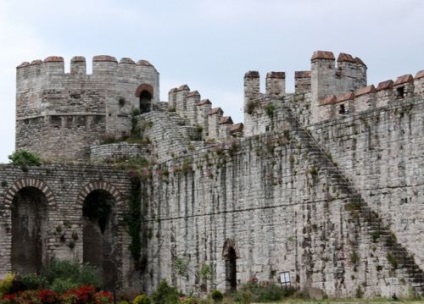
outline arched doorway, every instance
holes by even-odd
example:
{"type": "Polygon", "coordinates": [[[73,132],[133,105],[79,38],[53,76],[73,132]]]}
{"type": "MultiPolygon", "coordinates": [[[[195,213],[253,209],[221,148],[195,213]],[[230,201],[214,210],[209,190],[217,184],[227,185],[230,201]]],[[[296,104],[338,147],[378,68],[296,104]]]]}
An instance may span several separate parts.
{"type": "Polygon", "coordinates": [[[136,97],[139,98],[139,103],[140,113],[147,113],[151,111],[152,109],[153,89],[152,85],[146,84],[142,84],[137,87],[135,94],[136,97]]]}
{"type": "Polygon", "coordinates": [[[115,233],[117,229],[114,219],[114,208],[116,205],[116,199],[107,191],[101,189],[90,192],[86,197],[83,203],[83,262],[94,266],[98,269],[103,281],[103,289],[112,290],[116,287],[117,281],[117,268],[115,246],[117,242],[115,233]]]}
{"type": "Polygon", "coordinates": [[[11,207],[12,229],[12,240],[11,261],[12,271],[21,274],[40,273],[43,263],[46,258],[46,247],[48,215],[48,204],[46,196],[42,191],[34,187],[24,187],[16,193],[13,199],[11,207]]]}
{"type": "Polygon", "coordinates": [[[227,258],[225,261],[226,277],[227,289],[232,290],[230,291],[236,290],[237,286],[237,271],[236,254],[234,248],[230,247],[229,250],[227,258]]]}
{"type": "Polygon", "coordinates": [[[227,239],[224,245],[223,253],[223,257],[225,261],[225,276],[226,290],[229,291],[235,291],[237,288],[237,261],[238,255],[236,251],[235,244],[234,240],[228,239],[227,239]]]}
{"type": "Polygon", "coordinates": [[[152,94],[145,90],[141,92],[140,97],[140,112],[143,113],[147,113],[151,111],[151,106],[152,94]]]}

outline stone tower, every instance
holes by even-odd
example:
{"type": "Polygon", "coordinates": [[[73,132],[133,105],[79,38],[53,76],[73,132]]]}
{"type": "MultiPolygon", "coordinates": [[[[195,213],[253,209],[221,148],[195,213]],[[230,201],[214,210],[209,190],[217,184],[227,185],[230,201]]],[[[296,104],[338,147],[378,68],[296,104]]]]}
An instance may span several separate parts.
{"type": "Polygon", "coordinates": [[[86,59],[80,56],[71,58],[70,74],[64,72],[64,59],[60,57],[48,57],[44,61],[36,60],[30,63],[26,62],[17,67],[16,142],[16,149],[23,149],[40,154],[43,158],[51,160],[84,160],[88,158],[89,146],[105,136],[112,136],[116,137],[127,135],[131,129],[131,116],[135,108],[139,109],[141,113],[149,112],[159,100],[159,74],[154,67],[148,61],[142,60],[136,63],[128,58],[122,58],[119,63],[113,56],[94,56],[92,64],[92,74],[86,74],[86,59]]]}
{"type": "Polygon", "coordinates": [[[337,65],[336,67],[335,57],[332,52],[324,51],[315,51],[311,59],[311,83],[312,103],[311,107],[312,113],[312,122],[318,122],[319,118],[317,116],[319,112],[318,108],[322,99],[327,96],[340,94],[355,90],[366,86],[367,82],[366,73],[367,68],[360,58],[353,58],[350,54],[340,53],[337,60],[337,65]]]}

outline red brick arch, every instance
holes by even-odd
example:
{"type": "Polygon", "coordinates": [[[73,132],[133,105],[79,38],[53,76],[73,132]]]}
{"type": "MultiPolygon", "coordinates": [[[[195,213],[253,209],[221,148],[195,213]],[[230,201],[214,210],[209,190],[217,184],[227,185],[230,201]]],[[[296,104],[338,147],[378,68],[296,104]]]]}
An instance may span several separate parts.
{"type": "Polygon", "coordinates": [[[12,204],[14,198],[19,191],[24,188],[28,187],[32,187],[37,189],[41,191],[45,196],[47,200],[48,207],[56,207],[57,205],[55,197],[52,191],[48,185],[44,181],[33,178],[22,178],[15,181],[11,187],[5,192],[4,197],[4,203],[5,207],[9,208],[12,204]]]}
{"type": "Polygon", "coordinates": [[[153,99],[154,92],[153,87],[151,85],[147,84],[142,84],[138,86],[135,92],[135,96],[138,98],[139,98],[142,92],[145,91],[149,92],[153,99]]]}
{"type": "Polygon", "coordinates": [[[99,190],[103,190],[109,193],[115,198],[117,206],[123,205],[123,201],[122,196],[118,189],[110,183],[102,181],[94,181],[85,185],[80,192],[77,197],[76,203],[81,206],[83,205],[86,198],[92,191],[99,190]]]}

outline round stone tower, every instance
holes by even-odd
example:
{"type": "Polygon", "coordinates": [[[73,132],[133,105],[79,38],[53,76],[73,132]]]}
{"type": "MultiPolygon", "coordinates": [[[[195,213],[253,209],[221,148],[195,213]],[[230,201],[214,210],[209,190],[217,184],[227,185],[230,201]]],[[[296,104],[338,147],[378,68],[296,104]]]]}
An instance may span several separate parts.
{"type": "Polygon", "coordinates": [[[70,73],[64,73],[64,58],[55,56],[49,57],[43,61],[35,60],[30,63],[26,62],[17,67],[16,116],[16,149],[23,149],[40,154],[44,158],[50,160],[84,160],[88,159],[89,146],[105,137],[119,137],[128,135],[131,129],[131,117],[135,108],[142,113],[151,111],[159,100],[159,74],[154,67],[147,61],[143,60],[136,62],[128,58],[123,58],[118,62],[115,57],[101,55],[93,57],[92,68],[92,74],[86,74],[86,58],[78,56],[71,59],[70,73]]]}

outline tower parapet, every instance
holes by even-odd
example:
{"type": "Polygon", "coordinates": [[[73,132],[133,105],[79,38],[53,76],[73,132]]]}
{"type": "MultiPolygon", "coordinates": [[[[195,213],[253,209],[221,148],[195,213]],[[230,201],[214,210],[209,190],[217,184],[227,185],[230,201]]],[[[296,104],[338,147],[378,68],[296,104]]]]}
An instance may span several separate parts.
{"type": "Polygon", "coordinates": [[[93,76],[105,77],[107,75],[116,73],[116,72],[118,68],[118,62],[116,58],[112,56],[104,55],[93,56],[93,64],[92,68],[93,76]]]}
{"type": "Polygon", "coordinates": [[[254,114],[255,109],[260,105],[262,98],[260,91],[260,76],[258,71],[248,71],[244,76],[244,123],[246,127],[245,130],[245,136],[251,136],[255,134],[254,128],[256,124],[255,123],[255,117],[251,114],[254,114]]]}
{"type": "Polygon", "coordinates": [[[196,104],[200,102],[201,98],[201,97],[200,93],[196,90],[196,91],[189,92],[186,97],[186,117],[191,125],[198,125],[197,116],[197,109],[196,104]]]}
{"type": "Polygon", "coordinates": [[[86,62],[86,58],[82,56],[76,56],[71,59],[70,73],[74,75],[85,75],[87,72],[86,62]]]}
{"type": "Polygon", "coordinates": [[[181,85],[176,91],[176,111],[181,114],[185,113],[185,112],[187,108],[187,96],[190,91],[190,89],[188,85],[181,85]]]}
{"type": "Polygon", "coordinates": [[[414,79],[415,93],[420,95],[423,96],[424,96],[424,70],[418,71],[414,79]]]}
{"type": "Polygon", "coordinates": [[[264,108],[270,100],[283,102],[284,97],[286,93],[285,90],[285,72],[271,72],[267,73],[265,81],[265,93],[261,93],[260,88],[260,76],[258,71],[249,71],[244,76],[244,136],[250,136],[263,133],[267,131],[272,123],[264,108]]]}
{"type": "Polygon", "coordinates": [[[359,88],[354,91],[348,91],[344,93],[336,95],[332,94],[321,99],[317,115],[321,121],[336,118],[340,116],[355,114],[368,110],[395,104],[405,99],[417,96],[424,96],[423,88],[424,78],[424,72],[421,71],[416,74],[415,78],[410,74],[402,75],[397,77],[396,81],[388,80],[381,82],[376,87],[373,85],[366,86],[359,88]]]}
{"type": "Polygon", "coordinates": [[[208,135],[209,133],[208,115],[210,111],[212,108],[212,104],[210,100],[208,99],[203,99],[205,100],[200,100],[200,102],[196,104],[197,119],[198,125],[202,127],[203,129],[202,131],[203,135],[208,135]]]}
{"type": "Polygon", "coordinates": [[[47,75],[63,75],[64,73],[64,61],[63,57],[57,56],[50,56],[45,59],[43,63],[44,71],[47,75]]]}
{"type": "Polygon", "coordinates": [[[311,71],[296,71],[295,74],[295,93],[298,94],[310,93],[311,89],[311,71]]]}
{"type": "Polygon", "coordinates": [[[16,149],[26,149],[38,153],[44,157],[52,159],[85,159],[88,146],[106,134],[117,136],[128,134],[131,129],[131,114],[135,108],[149,112],[155,103],[159,102],[159,74],[153,66],[148,61],[142,60],[136,63],[131,59],[125,57],[119,62],[112,56],[100,55],[93,58],[93,74],[87,74],[86,58],[77,55],[71,59],[70,72],[65,74],[63,57],[51,56],[42,61],[38,60],[23,63],[17,67],[16,93],[17,97],[16,112],[16,149]]]}
{"type": "Polygon", "coordinates": [[[407,74],[405,75],[399,76],[396,80],[393,85],[395,92],[395,94],[396,98],[401,99],[399,98],[409,97],[413,96],[414,92],[414,79],[412,75],[411,74],[407,74]]]}
{"type": "Polygon", "coordinates": [[[336,64],[335,57],[332,52],[324,51],[315,51],[311,59],[311,85],[312,103],[311,107],[312,115],[312,123],[320,121],[319,110],[320,100],[329,95],[338,95],[345,92],[352,91],[367,85],[366,75],[367,68],[360,58],[355,58],[349,54],[344,53],[340,53],[337,59],[337,67],[336,64]]]}
{"type": "Polygon", "coordinates": [[[244,79],[244,103],[246,108],[246,105],[252,102],[259,102],[261,98],[260,89],[260,76],[258,71],[250,71],[245,74],[244,79]]]}
{"type": "Polygon", "coordinates": [[[271,98],[276,99],[280,99],[284,97],[285,93],[285,73],[283,72],[268,72],[266,78],[266,94],[271,98]]]}

